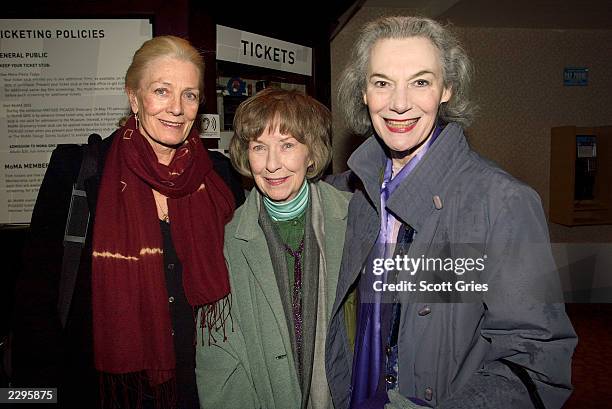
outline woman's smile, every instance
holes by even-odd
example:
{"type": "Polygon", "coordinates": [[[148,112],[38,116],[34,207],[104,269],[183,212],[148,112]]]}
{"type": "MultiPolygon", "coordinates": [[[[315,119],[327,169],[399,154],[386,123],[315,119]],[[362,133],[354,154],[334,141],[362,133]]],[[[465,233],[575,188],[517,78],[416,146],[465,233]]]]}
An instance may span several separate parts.
{"type": "Polygon", "coordinates": [[[399,133],[405,133],[411,131],[415,127],[417,122],[419,118],[414,118],[416,119],[396,120],[385,119],[385,123],[387,128],[392,132],[399,133]]]}

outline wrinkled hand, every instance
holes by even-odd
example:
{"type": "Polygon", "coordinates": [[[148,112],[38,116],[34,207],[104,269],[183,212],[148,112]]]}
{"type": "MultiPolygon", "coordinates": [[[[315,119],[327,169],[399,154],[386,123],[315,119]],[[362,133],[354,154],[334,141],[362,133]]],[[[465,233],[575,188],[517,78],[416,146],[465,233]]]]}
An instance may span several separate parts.
{"type": "Polygon", "coordinates": [[[407,398],[403,396],[396,390],[391,390],[387,392],[390,402],[385,405],[384,409],[420,409],[425,407],[416,404],[411,401],[407,398]]]}

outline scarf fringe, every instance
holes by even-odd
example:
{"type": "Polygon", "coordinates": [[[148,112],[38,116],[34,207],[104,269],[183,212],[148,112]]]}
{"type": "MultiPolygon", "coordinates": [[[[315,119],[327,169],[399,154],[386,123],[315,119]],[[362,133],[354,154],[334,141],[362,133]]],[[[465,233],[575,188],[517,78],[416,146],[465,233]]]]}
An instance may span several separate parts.
{"type": "Polygon", "coordinates": [[[206,330],[208,328],[208,345],[216,344],[217,340],[213,333],[222,330],[223,334],[223,342],[227,341],[226,325],[228,321],[231,323],[231,331],[234,332],[233,321],[231,314],[232,295],[230,292],[227,296],[211,304],[204,305],[199,307],[200,321],[200,327],[202,339],[202,345],[204,345],[204,341],[206,330]]]}
{"type": "Polygon", "coordinates": [[[132,373],[120,374],[99,373],[100,409],[144,409],[144,400],[153,400],[155,409],[177,409],[177,401],[176,380],[175,376],[168,381],[159,385],[151,386],[150,381],[144,372],[136,372],[132,373]]]}
{"type": "Polygon", "coordinates": [[[177,402],[176,379],[174,378],[169,381],[157,386],[153,388],[153,392],[155,400],[155,409],[173,409],[177,408],[177,402]]]}

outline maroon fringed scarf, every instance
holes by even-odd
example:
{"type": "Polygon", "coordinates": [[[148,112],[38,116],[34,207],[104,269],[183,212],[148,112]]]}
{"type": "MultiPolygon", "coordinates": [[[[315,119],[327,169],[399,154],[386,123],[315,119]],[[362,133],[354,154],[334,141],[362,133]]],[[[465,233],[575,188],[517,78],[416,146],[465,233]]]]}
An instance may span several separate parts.
{"type": "Polygon", "coordinates": [[[177,254],[183,266],[183,284],[188,303],[194,307],[203,306],[216,320],[207,317],[211,325],[224,326],[227,315],[217,313],[226,306],[230,288],[223,250],[224,225],[230,220],[235,207],[232,193],[216,173],[196,131],[192,130],[184,144],[176,150],[174,157],[168,166],[160,164],[150,144],[137,130],[134,117],[131,117],[115,138],[108,154],[99,191],[93,235],[92,296],[95,364],[96,369],[104,373],[118,375],[144,372],[152,389],[169,389],[166,382],[173,381],[175,370],[175,358],[163,263],[163,244],[152,188],[168,197],[168,207],[172,235],[177,254]]]}

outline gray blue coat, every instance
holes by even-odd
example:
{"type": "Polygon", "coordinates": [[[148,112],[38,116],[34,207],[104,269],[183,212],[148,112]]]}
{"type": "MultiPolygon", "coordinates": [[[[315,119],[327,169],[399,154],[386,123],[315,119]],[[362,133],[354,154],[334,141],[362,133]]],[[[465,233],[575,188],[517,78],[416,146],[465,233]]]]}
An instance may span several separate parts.
{"type": "MultiPolygon", "coordinates": [[[[411,302],[409,293],[400,293],[401,313],[399,332],[399,361],[398,384],[401,395],[421,398],[437,408],[529,408],[533,406],[523,384],[500,359],[504,358],[525,368],[534,382],[547,409],[560,408],[571,393],[570,373],[571,357],[577,341],[575,333],[558,297],[547,303],[541,302],[529,291],[536,288],[549,295],[559,295],[560,287],[550,250],[547,224],[537,192],[471,151],[459,125],[450,123],[443,131],[418,165],[388,200],[387,206],[401,222],[414,227],[416,234],[408,255],[434,257],[440,255],[441,249],[452,255],[458,243],[476,243],[481,254],[496,253],[481,278],[499,290],[483,294],[479,302],[461,303],[411,302]]],[[[344,251],[326,346],[327,375],[336,409],[349,408],[353,353],[348,341],[342,305],[357,281],[376,240],[380,226],[380,184],[386,156],[379,140],[373,137],[362,144],[349,159],[349,166],[361,182],[350,203],[344,251]]]]}

